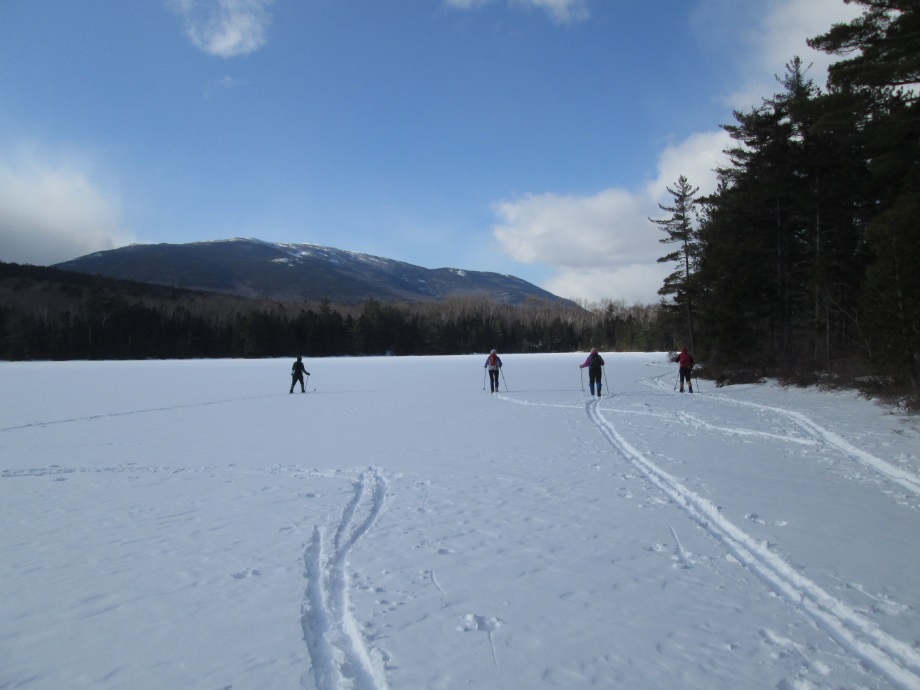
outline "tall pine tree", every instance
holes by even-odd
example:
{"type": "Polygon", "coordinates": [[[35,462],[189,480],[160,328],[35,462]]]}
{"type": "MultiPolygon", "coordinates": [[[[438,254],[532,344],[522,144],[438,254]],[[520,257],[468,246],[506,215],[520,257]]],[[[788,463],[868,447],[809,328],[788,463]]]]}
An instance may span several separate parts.
{"type": "Polygon", "coordinates": [[[685,315],[687,338],[691,351],[695,351],[695,335],[693,305],[693,274],[696,268],[698,253],[698,243],[694,221],[695,215],[694,211],[695,199],[699,189],[691,186],[687,178],[681,174],[674,188],[667,187],[667,191],[674,197],[673,205],[667,206],[659,203],[660,209],[671,214],[670,218],[649,220],[660,227],[667,236],[658,240],[664,244],[677,244],[675,248],[667,254],[657,259],[657,263],[676,263],[674,271],[665,278],[662,286],[657,293],[664,296],[673,296],[675,304],[685,315]]]}
{"type": "Polygon", "coordinates": [[[839,56],[853,56],[835,63],[830,69],[829,85],[833,93],[862,97],[866,103],[863,129],[873,214],[864,232],[872,262],[867,272],[862,303],[864,334],[874,361],[891,367],[891,374],[909,381],[914,395],[920,395],[920,263],[920,223],[916,222],[920,208],[920,89],[920,7],[915,0],[847,0],[864,7],[863,15],[849,23],[835,25],[830,31],[809,41],[811,47],[839,56]]]}

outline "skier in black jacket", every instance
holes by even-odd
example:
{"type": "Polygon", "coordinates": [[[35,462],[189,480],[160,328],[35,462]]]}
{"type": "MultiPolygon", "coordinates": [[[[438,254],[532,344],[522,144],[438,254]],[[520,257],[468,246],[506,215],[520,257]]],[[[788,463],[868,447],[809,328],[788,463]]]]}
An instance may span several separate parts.
{"type": "Polygon", "coordinates": [[[303,375],[306,374],[309,378],[310,372],[306,371],[300,355],[292,366],[292,380],[289,393],[293,393],[295,384],[299,382],[303,393],[305,393],[305,385],[303,375]]]}

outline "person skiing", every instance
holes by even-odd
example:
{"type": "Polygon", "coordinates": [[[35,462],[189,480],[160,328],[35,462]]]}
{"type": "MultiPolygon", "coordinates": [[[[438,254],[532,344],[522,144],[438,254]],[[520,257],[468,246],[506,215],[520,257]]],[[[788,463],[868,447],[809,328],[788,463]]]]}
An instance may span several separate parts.
{"type": "Polygon", "coordinates": [[[298,356],[292,367],[292,380],[289,393],[293,393],[295,384],[299,382],[303,393],[305,393],[305,385],[303,375],[306,374],[309,378],[310,372],[306,371],[301,356],[298,356]]]}
{"type": "Polygon", "coordinates": [[[679,366],[679,376],[680,392],[684,393],[684,382],[686,378],[689,388],[689,393],[693,393],[691,373],[694,362],[692,355],[688,351],[686,345],[684,345],[677,359],[679,366]]]}
{"type": "Polygon", "coordinates": [[[602,369],[605,364],[604,360],[598,353],[596,348],[592,348],[584,363],[580,365],[582,369],[586,367],[589,369],[589,385],[592,397],[595,393],[595,384],[596,386],[597,396],[601,398],[602,380],[602,369]]]}
{"type": "Polygon", "coordinates": [[[493,393],[498,393],[500,389],[499,380],[499,373],[502,366],[502,362],[495,349],[492,349],[483,367],[488,370],[490,383],[490,391],[493,393]]]}

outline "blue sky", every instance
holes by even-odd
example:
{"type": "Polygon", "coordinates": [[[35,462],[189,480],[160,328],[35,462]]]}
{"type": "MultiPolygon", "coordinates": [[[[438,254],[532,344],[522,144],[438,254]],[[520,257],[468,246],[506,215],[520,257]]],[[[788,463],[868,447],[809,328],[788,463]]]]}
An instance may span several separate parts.
{"type": "Polygon", "coordinates": [[[841,0],[148,0],[4,0],[0,7],[0,260],[45,265],[130,243],[187,242],[236,237],[325,245],[384,256],[432,268],[446,266],[513,274],[567,298],[652,303],[669,266],[657,264],[663,233],[649,221],[681,173],[704,192],[714,188],[713,170],[727,141],[718,125],[732,122],[732,109],[750,109],[777,89],[774,77],[795,54],[814,64],[809,76],[823,86],[829,57],[807,50],[804,40],[858,14],[841,0]]]}

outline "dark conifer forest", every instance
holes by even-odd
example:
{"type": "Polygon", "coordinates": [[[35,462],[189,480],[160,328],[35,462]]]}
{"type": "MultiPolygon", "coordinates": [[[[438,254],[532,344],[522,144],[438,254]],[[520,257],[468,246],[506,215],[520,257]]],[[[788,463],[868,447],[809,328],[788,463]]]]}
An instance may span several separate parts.
{"type": "Polygon", "coordinates": [[[51,359],[122,359],[303,356],[464,354],[499,349],[503,352],[543,352],[572,351],[596,345],[606,350],[637,351],[661,350],[673,347],[675,335],[664,331],[657,306],[632,306],[610,301],[588,308],[575,308],[537,301],[520,306],[504,305],[468,297],[432,303],[384,303],[371,299],[360,305],[269,301],[156,286],[49,268],[0,263],[0,358],[10,360],[51,359]]]}
{"type": "Polygon", "coordinates": [[[774,376],[801,383],[857,384],[917,401],[920,391],[920,11],[916,0],[844,0],[862,7],[862,16],[809,40],[811,47],[842,58],[831,67],[827,84],[817,84],[804,61],[792,55],[774,93],[722,126],[734,140],[714,193],[703,197],[684,175],[669,188],[674,203],[660,205],[664,215],[647,228],[668,246],[660,261],[674,266],[660,290],[660,304],[628,306],[613,299],[575,309],[539,303],[511,307],[469,297],[432,304],[367,301],[361,305],[283,303],[163,288],[35,267],[0,264],[0,357],[7,359],[76,359],[443,354],[484,352],[494,347],[505,353],[569,351],[595,346],[608,351],[672,350],[687,342],[713,378],[727,382],[774,376]]]}
{"type": "Polygon", "coordinates": [[[806,382],[844,380],[869,382],[916,398],[920,381],[920,103],[920,6],[913,0],[846,0],[864,8],[861,17],[809,40],[809,46],[842,58],[831,67],[827,86],[815,84],[800,58],[791,57],[784,75],[777,75],[777,92],[749,110],[734,112],[734,122],[723,126],[735,143],[728,153],[730,163],[718,171],[718,189],[702,199],[683,177],[670,189],[675,203],[661,207],[672,215],[656,221],[668,235],[661,241],[678,243],[664,259],[676,265],[660,293],[674,297],[665,307],[682,323],[686,340],[695,342],[697,356],[725,378],[779,374],[806,382]]]}

